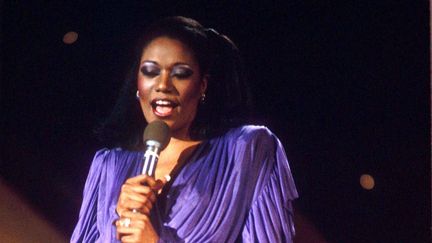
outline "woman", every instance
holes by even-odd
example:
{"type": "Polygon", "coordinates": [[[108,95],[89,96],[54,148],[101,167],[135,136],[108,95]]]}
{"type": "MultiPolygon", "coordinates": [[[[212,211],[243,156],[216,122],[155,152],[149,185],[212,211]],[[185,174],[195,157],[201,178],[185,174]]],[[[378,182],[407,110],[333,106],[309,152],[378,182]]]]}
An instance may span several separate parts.
{"type": "Polygon", "coordinates": [[[101,129],[101,133],[112,149],[103,149],[96,153],[85,185],[83,202],[78,222],[72,236],[71,242],[198,242],[291,242],[294,234],[291,201],[296,198],[297,194],[286,157],[281,143],[267,128],[258,126],[239,126],[237,117],[244,115],[247,105],[240,60],[237,48],[228,38],[211,29],[206,29],[194,20],[182,17],[170,17],[151,25],[144,34],[138,49],[138,55],[130,76],[126,81],[113,113],[101,129]],[[143,153],[142,132],[146,124],[156,120],[162,120],[169,126],[171,138],[166,148],[161,152],[154,178],[141,174],[143,153]]]}

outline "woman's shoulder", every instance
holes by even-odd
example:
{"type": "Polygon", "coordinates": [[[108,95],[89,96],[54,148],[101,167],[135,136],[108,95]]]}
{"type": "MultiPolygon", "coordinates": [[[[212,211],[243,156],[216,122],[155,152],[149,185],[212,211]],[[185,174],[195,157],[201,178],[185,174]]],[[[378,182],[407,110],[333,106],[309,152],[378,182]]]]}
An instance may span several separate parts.
{"type": "Polygon", "coordinates": [[[97,151],[90,166],[88,177],[92,183],[98,183],[106,185],[118,185],[123,183],[126,178],[134,175],[138,175],[141,171],[142,163],[139,162],[142,161],[142,153],[136,151],[132,151],[126,150],[119,148],[104,148],[97,151]]]}
{"type": "Polygon", "coordinates": [[[127,162],[133,159],[138,156],[140,152],[136,151],[125,150],[125,149],[118,147],[114,147],[116,148],[104,148],[100,149],[95,153],[92,164],[92,167],[96,166],[97,167],[116,165],[120,165],[123,164],[118,162],[127,162]]]}
{"type": "Polygon", "coordinates": [[[269,142],[275,139],[276,137],[270,129],[265,126],[261,125],[243,125],[236,128],[229,130],[224,137],[233,140],[237,142],[247,142],[247,143],[256,141],[259,142],[269,142]]]}
{"type": "Polygon", "coordinates": [[[122,155],[123,154],[130,153],[130,151],[125,150],[119,147],[111,148],[103,147],[105,148],[100,149],[96,151],[94,156],[94,160],[99,160],[103,161],[115,159],[117,157],[122,155]]]}

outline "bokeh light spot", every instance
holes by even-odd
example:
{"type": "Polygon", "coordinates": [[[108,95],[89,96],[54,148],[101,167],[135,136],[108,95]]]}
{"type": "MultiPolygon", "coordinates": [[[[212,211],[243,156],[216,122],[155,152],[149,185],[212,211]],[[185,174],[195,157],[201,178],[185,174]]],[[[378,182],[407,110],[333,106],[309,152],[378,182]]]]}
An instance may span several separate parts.
{"type": "Polygon", "coordinates": [[[362,174],[360,178],[360,184],[362,187],[363,188],[367,190],[372,190],[374,188],[375,184],[374,178],[371,175],[367,174],[362,174]]]}
{"type": "Polygon", "coordinates": [[[73,31],[69,31],[71,32],[67,32],[63,37],[63,42],[66,44],[72,44],[77,41],[78,37],[78,33],[73,31]]]}

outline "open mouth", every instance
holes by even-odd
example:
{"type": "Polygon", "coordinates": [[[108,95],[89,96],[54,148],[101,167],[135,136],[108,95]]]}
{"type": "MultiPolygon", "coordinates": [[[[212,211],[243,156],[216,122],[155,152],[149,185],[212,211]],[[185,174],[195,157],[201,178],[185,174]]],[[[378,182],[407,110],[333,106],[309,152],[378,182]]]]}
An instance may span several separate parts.
{"type": "Polygon", "coordinates": [[[175,108],[179,105],[175,102],[170,100],[164,99],[154,99],[151,103],[151,105],[153,109],[154,114],[160,117],[165,117],[170,116],[173,112],[174,108],[175,108]]]}

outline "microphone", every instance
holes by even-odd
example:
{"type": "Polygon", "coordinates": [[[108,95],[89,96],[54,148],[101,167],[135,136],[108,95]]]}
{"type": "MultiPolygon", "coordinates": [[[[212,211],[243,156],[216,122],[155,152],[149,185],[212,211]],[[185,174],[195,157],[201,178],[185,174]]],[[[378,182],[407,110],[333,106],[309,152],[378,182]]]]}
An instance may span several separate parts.
{"type": "Polygon", "coordinates": [[[156,167],[159,157],[160,152],[166,147],[170,139],[169,130],[168,126],[164,121],[157,120],[148,124],[144,131],[143,137],[143,141],[146,147],[145,152],[143,158],[143,167],[142,174],[145,174],[154,177],[156,167]]]}

